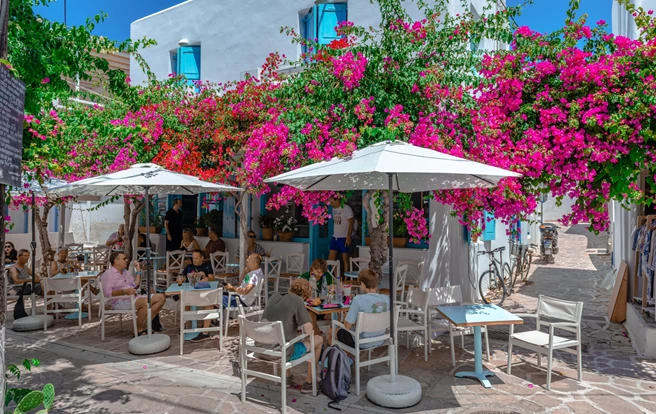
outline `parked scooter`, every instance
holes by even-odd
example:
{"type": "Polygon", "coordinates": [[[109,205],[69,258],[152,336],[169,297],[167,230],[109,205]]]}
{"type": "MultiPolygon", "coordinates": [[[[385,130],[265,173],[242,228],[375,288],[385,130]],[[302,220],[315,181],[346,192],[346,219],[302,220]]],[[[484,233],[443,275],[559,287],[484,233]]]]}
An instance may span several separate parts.
{"type": "Polygon", "coordinates": [[[540,251],[546,263],[555,263],[554,255],[558,254],[558,226],[548,223],[544,223],[540,225],[541,238],[540,243],[540,251]]]}

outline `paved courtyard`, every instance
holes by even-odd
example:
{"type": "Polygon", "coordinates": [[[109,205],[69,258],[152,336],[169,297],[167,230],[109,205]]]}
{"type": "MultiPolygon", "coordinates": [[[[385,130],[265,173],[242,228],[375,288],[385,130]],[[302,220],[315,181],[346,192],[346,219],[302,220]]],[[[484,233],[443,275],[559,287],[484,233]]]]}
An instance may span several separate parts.
{"type": "MultiPolygon", "coordinates": [[[[656,413],[656,361],[641,358],[636,354],[622,325],[607,322],[606,311],[610,291],[599,287],[610,268],[609,256],[599,252],[606,246],[604,237],[591,235],[581,225],[560,231],[560,252],[554,265],[535,263],[529,284],[519,288],[504,306],[515,312],[533,312],[539,294],[574,300],[584,300],[584,381],[577,382],[574,355],[556,353],[551,392],[545,389],[546,370],[537,367],[534,355],[528,352],[515,353],[512,376],[504,374],[507,363],[507,327],[499,327],[490,332],[492,361],[483,363],[497,375],[491,379],[494,388],[485,389],[475,380],[454,378],[454,372],[473,369],[472,338],[466,341],[466,351],[456,350],[457,366],[452,368],[447,336],[434,339],[428,363],[423,361],[423,348],[399,346],[400,373],[416,378],[422,385],[424,397],[418,405],[407,409],[392,411],[375,406],[367,400],[364,390],[367,379],[385,371],[385,365],[374,366],[370,372],[363,370],[362,391],[360,398],[353,393],[341,405],[345,414],[368,412],[439,413],[656,413]]],[[[218,341],[184,345],[184,356],[179,356],[178,335],[174,327],[172,311],[165,311],[164,323],[172,341],[172,347],[164,353],[142,358],[127,353],[130,324],[125,322],[121,332],[117,321],[108,323],[105,342],[101,342],[97,313],[94,308],[94,319],[79,329],[76,322],[59,322],[46,332],[18,333],[7,331],[7,362],[17,362],[26,357],[38,357],[42,362],[41,367],[21,379],[21,386],[41,387],[48,382],[54,383],[57,395],[54,413],[250,413],[279,412],[280,389],[272,383],[256,380],[249,382],[247,403],[241,403],[239,398],[240,386],[237,363],[236,328],[232,328],[222,350],[218,350],[218,341]]],[[[311,413],[331,412],[327,398],[304,395],[298,390],[290,390],[287,400],[290,412],[311,413]]],[[[296,382],[302,382],[305,366],[295,373],[296,382]]]]}

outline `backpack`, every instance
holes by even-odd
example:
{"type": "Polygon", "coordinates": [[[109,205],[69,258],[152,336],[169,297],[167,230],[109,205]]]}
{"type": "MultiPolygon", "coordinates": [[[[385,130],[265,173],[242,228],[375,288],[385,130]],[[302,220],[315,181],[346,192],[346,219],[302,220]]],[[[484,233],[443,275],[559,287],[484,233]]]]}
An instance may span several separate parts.
{"type": "Polygon", "coordinates": [[[18,320],[22,318],[27,317],[28,315],[25,310],[24,303],[24,295],[28,295],[31,294],[31,285],[27,283],[20,288],[19,297],[16,303],[14,308],[13,313],[14,320],[18,320]]]}
{"type": "Polygon", "coordinates": [[[332,405],[348,397],[351,380],[351,370],[346,353],[338,347],[334,346],[330,346],[323,351],[320,362],[321,366],[321,377],[322,381],[321,388],[322,393],[332,400],[328,405],[331,408],[341,411],[342,410],[332,405]]]}

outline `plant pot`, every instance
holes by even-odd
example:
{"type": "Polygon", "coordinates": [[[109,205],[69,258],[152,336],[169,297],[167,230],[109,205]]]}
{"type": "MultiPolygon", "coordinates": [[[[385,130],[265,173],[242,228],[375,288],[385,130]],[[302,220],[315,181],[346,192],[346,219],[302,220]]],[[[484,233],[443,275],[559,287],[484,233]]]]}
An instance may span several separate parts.
{"type": "Polygon", "coordinates": [[[280,241],[287,242],[291,242],[293,238],[294,233],[292,232],[280,232],[278,233],[280,241]]]}
{"type": "Polygon", "coordinates": [[[471,236],[471,242],[473,243],[477,243],[478,241],[479,235],[473,235],[475,236],[471,236]]]}
{"type": "Polygon", "coordinates": [[[371,244],[371,238],[369,236],[365,236],[365,244],[366,246],[370,246],[371,244]]]}
{"type": "Polygon", "coordinates": [[[261,229],[262,233],[262,240],[273,240],[273,228],[263,228],[261,229]]]}
{"type": "Polygon", "coordinates": [[[196,235],[202,237],[208,236],[208,229],[206,228],[196,228],[196,235]]]}
{"type": "Polygon", "coordinates": [[[138,228],[140,233],[155,233],[155,234],[159,233],[161,229],[158,227],[154,226],[150,226],[148,232],[146,232],[146,227],[144,226],[139,226],[138,228]]]}
{"type": "Polygon", "coordinates": [[[397,248],[405,248],[408,242],[408,238],[406,237],[393,237],[393,246],[397,248]]]}

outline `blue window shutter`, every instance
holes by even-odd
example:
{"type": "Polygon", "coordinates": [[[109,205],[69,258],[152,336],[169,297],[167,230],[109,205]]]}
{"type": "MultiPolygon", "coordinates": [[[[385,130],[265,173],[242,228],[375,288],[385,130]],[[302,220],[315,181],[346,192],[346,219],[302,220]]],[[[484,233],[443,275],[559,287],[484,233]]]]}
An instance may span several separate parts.
{"type": "MultiPolygon", "coordinates": [[[[309,10],[308,14],[303,17],[301,23],[302,37],[314,41],[317,37],[317,26],[316,22],[317,18],[317,7],[319,6],[314,6],[309,10]]],[[[302,46],[302,52],[307,54],[307,46],[302,46]]]]}
{"type": "Polygon", "coordinates": [[[482,235],[483,241],[490,241],[495,240],[496,232],[496,221],[493,214],[485,212],[484,218],[485,222],[485,229],[482,235]]]}
{"type": "Polygon", "coordinates": [[[185,75],[188,80],[192,81],[201,79],[201,57],[200,55],[201,51],[200,46],[183,46],[178,49],[177,66],[177,73],[185,75]]]}
{"type": "Polygon", "coordinates": [[[337,34],[335,28],[339,23],[347,20],[347,3],[330,3],[328,4],[320,4],[317,6],[318,22],[318,43],[324,45],[328,44],[332,41],[341,38],[337,34]]]}

